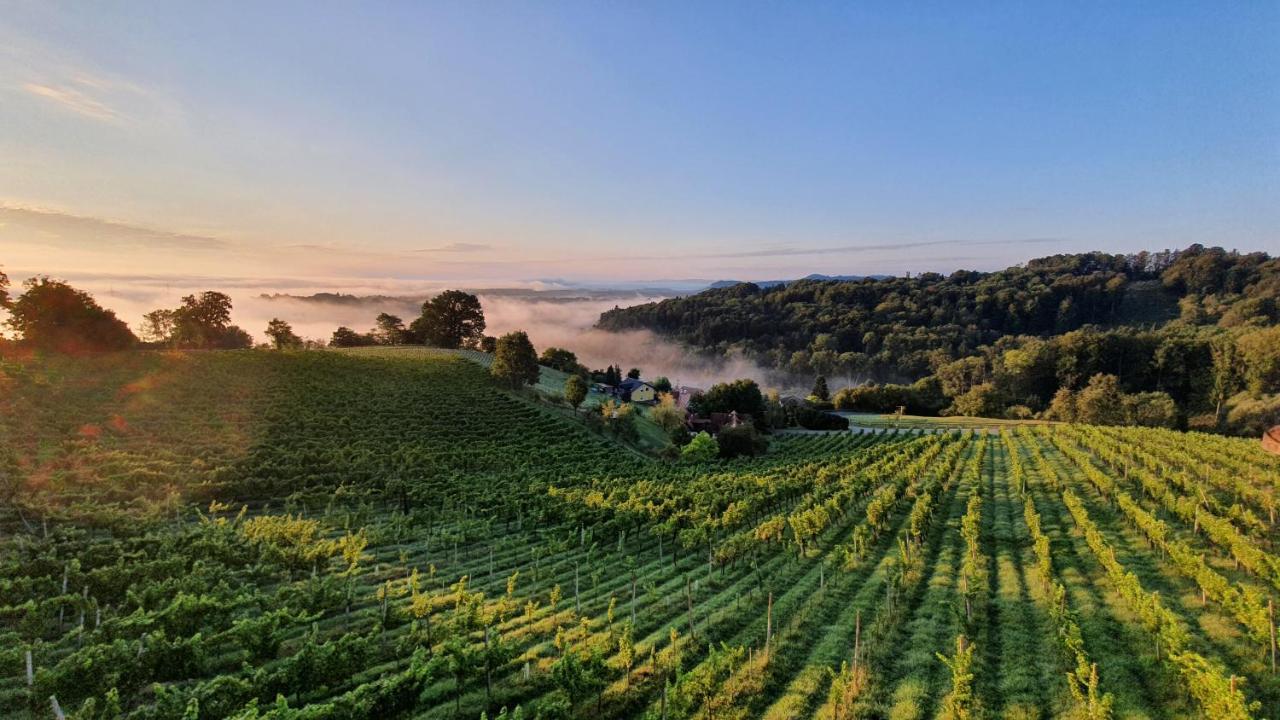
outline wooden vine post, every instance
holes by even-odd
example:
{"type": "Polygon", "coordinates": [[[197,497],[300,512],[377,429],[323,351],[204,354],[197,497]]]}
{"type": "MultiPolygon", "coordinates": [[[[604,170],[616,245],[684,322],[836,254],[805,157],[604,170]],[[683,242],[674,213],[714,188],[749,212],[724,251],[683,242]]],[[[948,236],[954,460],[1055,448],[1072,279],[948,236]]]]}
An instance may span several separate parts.
{"type": "Polygon", "coordinates": [[[766,626],[765,652],[766,656],[766,663],[769,657],[771,643],[772,629],[772,616],[773,594],[771,590],[768,595],[767,605],[766,626]]]}
{"type": "Polygon", "coordinates": [[[1269,630],[1270,634],[1270,646],[1271,668],[1273,673],[1277,670],[1277,649],[1276,626],[1274,602],[1274,598],[1269,598],[1268,603],[1269,630]]]}

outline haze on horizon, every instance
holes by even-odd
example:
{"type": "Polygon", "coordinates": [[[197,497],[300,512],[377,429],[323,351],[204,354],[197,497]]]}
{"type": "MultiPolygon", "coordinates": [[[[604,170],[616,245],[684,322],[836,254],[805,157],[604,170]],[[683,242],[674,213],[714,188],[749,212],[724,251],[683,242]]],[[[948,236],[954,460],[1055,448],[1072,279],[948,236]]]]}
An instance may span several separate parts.
{"type": "Polygon", "coordinates": [[[995,269],[1059,251],[1136,251],[1200,243],[1277,252],[1280,242],[1280,5],[1159,3],[998,6],[815,4],[796,9],[767,3],[386,4],[324,7],[311,3],[59,3],[7,0],[0,9],[0,262],[16,281],[39,272],[116,294],[203,289],[395,291],[452,283],[530,286],[548,279],[598,283],[995,269]]]}

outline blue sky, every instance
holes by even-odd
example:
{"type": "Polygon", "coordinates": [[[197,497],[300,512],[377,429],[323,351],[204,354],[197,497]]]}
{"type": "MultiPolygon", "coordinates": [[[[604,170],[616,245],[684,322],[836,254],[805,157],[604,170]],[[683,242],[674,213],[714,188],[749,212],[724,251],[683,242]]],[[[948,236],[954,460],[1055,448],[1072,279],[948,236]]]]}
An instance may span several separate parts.
{"type": "Polygon", "coordinates": [[[1197,242],[1280,252],[1280,3],[1252,3],[345,3],[5,2],[0,5],[0,263],[13,271],[312,279],[331,282],[441,280],[512,282],[549,278],[609,281],[998,268],[1057,251],[1160,249],[1197,242]]]}

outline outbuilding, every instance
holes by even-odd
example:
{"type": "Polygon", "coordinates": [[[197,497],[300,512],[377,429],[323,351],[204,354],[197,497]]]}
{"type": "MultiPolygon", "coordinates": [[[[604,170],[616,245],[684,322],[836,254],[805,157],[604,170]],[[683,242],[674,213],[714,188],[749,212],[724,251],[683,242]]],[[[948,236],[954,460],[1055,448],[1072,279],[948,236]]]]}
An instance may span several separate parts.
{"type": "Polygon", "coordinates": [[[617,396],[624,401],[640,403],[655,402],[657,394],[656,389],[651,385],[638,379],[626,378],[617,387],[617,396]]]}

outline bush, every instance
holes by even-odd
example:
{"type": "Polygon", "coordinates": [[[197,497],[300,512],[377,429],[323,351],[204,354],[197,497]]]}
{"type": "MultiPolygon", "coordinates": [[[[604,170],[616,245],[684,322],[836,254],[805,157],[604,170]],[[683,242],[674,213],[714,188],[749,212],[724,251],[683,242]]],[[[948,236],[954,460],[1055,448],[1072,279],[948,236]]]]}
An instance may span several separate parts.
{"type": "Polygon", "coordinates": [[[881,413],[895,413],[899,406],[905,406],[907,414],[924,415],[937,415],[947,404],[947,399],[941,392],[939,381],[935,376],[929,376],[909,385],[887,384],[883,385],[871,384],[844,388],[837,392],[834,399],[834,409],[881,413]]]}
{"type": "Polygon", "coordinates": [[[669,439],[674,446],[681,447],[687,445],[693,438],[688,429],[683,424],[669,432],[669,439]]]}
{"type": "Polygon", "coordinates": [[[1246,393],[1241,393],[1228,400],[1227,421],[1229,430],[1234,433],[1258,437],[1269,428],[1280,423],[1280,394],[1260,397],[1253,397],[1246,393]]]}
{"type": "Polygon", "coordinates": [[[762,454],[768,449],[768,440],[751,425],[741,425],[736,427],[723,429],[719,434],[718,439],[720,457],[727,459],[742,456],[753,456],[762,454]]]}
{"type": "Polygon", "coordinates": [[[1012,405],[1004,410],[1004,416],[1009,419],[1022,420],[1033,418],[1035,414],[1033,410],[1026,405],[1012,405]]]}
{"type": "Polygon", "coordinates": [[[1130,394],[1123,396],[1123,403],[1127,422],[1132,425],[1171,428],[1176,427],[1178,419],[1178,408],[1175,402],[1166,392],[1145,392],[1130,394]]]}
{"type": "Polygon", "coordinates": [[[947,414],[960,416],[987,417],[995,416],[1000,414],[1001,402],[1000,394],[995,385],[991,383],[975,384],[965,392],[955,398],[952,404],[947,410],[947,414]]]}
{"type": "Polygon", "coordinates": [[[847,430],[849,426],[848,420],[846,418],[806,406],[796,407],[793,413],[794,423],[803,428],[813,430],[847,430]]]}
{"type": "Polygon", "coordinates": [[[682,459],[688,462],[707,462],[716,458],[721,451],[716,439],[705,432],[700,432],[691,439],[681,452],[682,459]]]}

